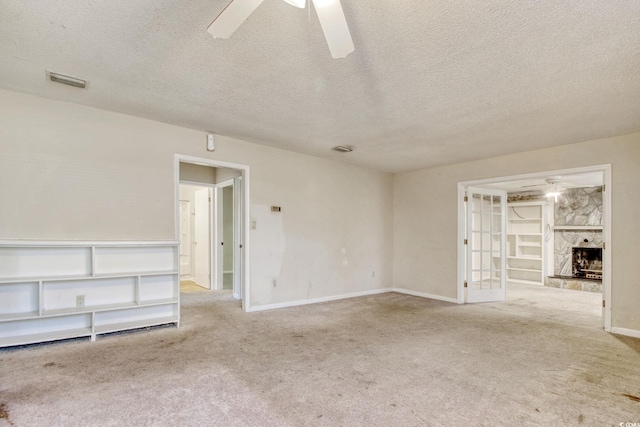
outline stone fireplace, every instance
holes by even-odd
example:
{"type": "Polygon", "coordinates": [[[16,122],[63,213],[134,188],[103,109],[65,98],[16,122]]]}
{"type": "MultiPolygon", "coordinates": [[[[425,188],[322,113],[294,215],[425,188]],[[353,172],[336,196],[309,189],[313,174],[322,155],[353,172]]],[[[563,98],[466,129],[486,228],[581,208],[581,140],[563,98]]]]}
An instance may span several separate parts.
{"type": "Polygon", "coordinates": [[[603,204],[602,200],[602,187],[593,187],[567,190],[560,197],[554,208],[553,246],[554,256],[554,263],[553,276],[546,277],[545,286],[594,292],[602,292],[602,248],[603,244],[602,223],[603,204]]]}

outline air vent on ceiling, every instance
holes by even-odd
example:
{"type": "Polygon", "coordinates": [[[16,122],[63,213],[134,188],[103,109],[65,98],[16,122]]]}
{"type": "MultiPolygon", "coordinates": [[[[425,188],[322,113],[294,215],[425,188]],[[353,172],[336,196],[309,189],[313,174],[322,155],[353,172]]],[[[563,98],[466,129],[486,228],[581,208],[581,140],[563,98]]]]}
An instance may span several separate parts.
{"type": "Polygon", "coordinates": [[[86,88],[87,82],[86,80],[81,79],[61,74],[52,72],[48,72],[49,79],[53,82],[59,83],[79,88],[86,88]]]}
{"type": "Polygon", "coordinates": [[[355,149],[354,148],[350,146],[340,145],[339,146],[333,147],[332,150],[344,153],[351,152],[355,149]]]}

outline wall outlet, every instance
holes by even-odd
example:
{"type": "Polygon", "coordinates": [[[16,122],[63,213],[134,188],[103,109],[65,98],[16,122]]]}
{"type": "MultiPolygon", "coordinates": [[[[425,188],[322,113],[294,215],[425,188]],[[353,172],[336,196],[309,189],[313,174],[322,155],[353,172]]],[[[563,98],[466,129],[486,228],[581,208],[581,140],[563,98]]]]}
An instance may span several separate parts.
{"type": "Polygon", "coordinates": [[[84,307],[85,305],[85,295],[77,295],[76,298],[76,307],[84,307]]]}
{"type": "Polygon", "coordinates": [[[273,287],[277,287],[277,279],[272,279],[272,285],[273,287]]]}

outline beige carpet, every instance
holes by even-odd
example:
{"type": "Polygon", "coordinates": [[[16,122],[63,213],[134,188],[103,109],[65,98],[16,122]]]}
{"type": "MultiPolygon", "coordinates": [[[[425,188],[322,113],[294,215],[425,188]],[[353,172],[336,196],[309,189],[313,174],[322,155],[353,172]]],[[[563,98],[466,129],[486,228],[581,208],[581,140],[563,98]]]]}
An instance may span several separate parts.
{"type": "Polygon", "coordinates": [[[461,306],[394,293],[245,315],[228,291],[183,294],[182,327],[106,336],[93,343],[82,340],[0,352],[0,425],[33,426],[467,426],[533,425],[550,426],[598,426],[640,421],[640,340],[605,334],[600,327],[600,295],[519,285],[509,287],[509,302],[461,306]]]}

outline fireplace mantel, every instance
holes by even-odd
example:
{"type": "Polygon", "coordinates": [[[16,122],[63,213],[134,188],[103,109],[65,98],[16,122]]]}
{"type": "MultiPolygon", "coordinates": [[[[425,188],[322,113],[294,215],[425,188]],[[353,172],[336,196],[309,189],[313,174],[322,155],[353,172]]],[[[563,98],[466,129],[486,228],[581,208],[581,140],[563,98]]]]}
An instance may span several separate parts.
{"type": "Polygon", "coordinates": [[[558,225],[553,227],[554,230],[569,230],[567,231],[576,230],[574,231],[583,230],[589,230],[602,231],[604,226],[600,225],[558,225]]]}

